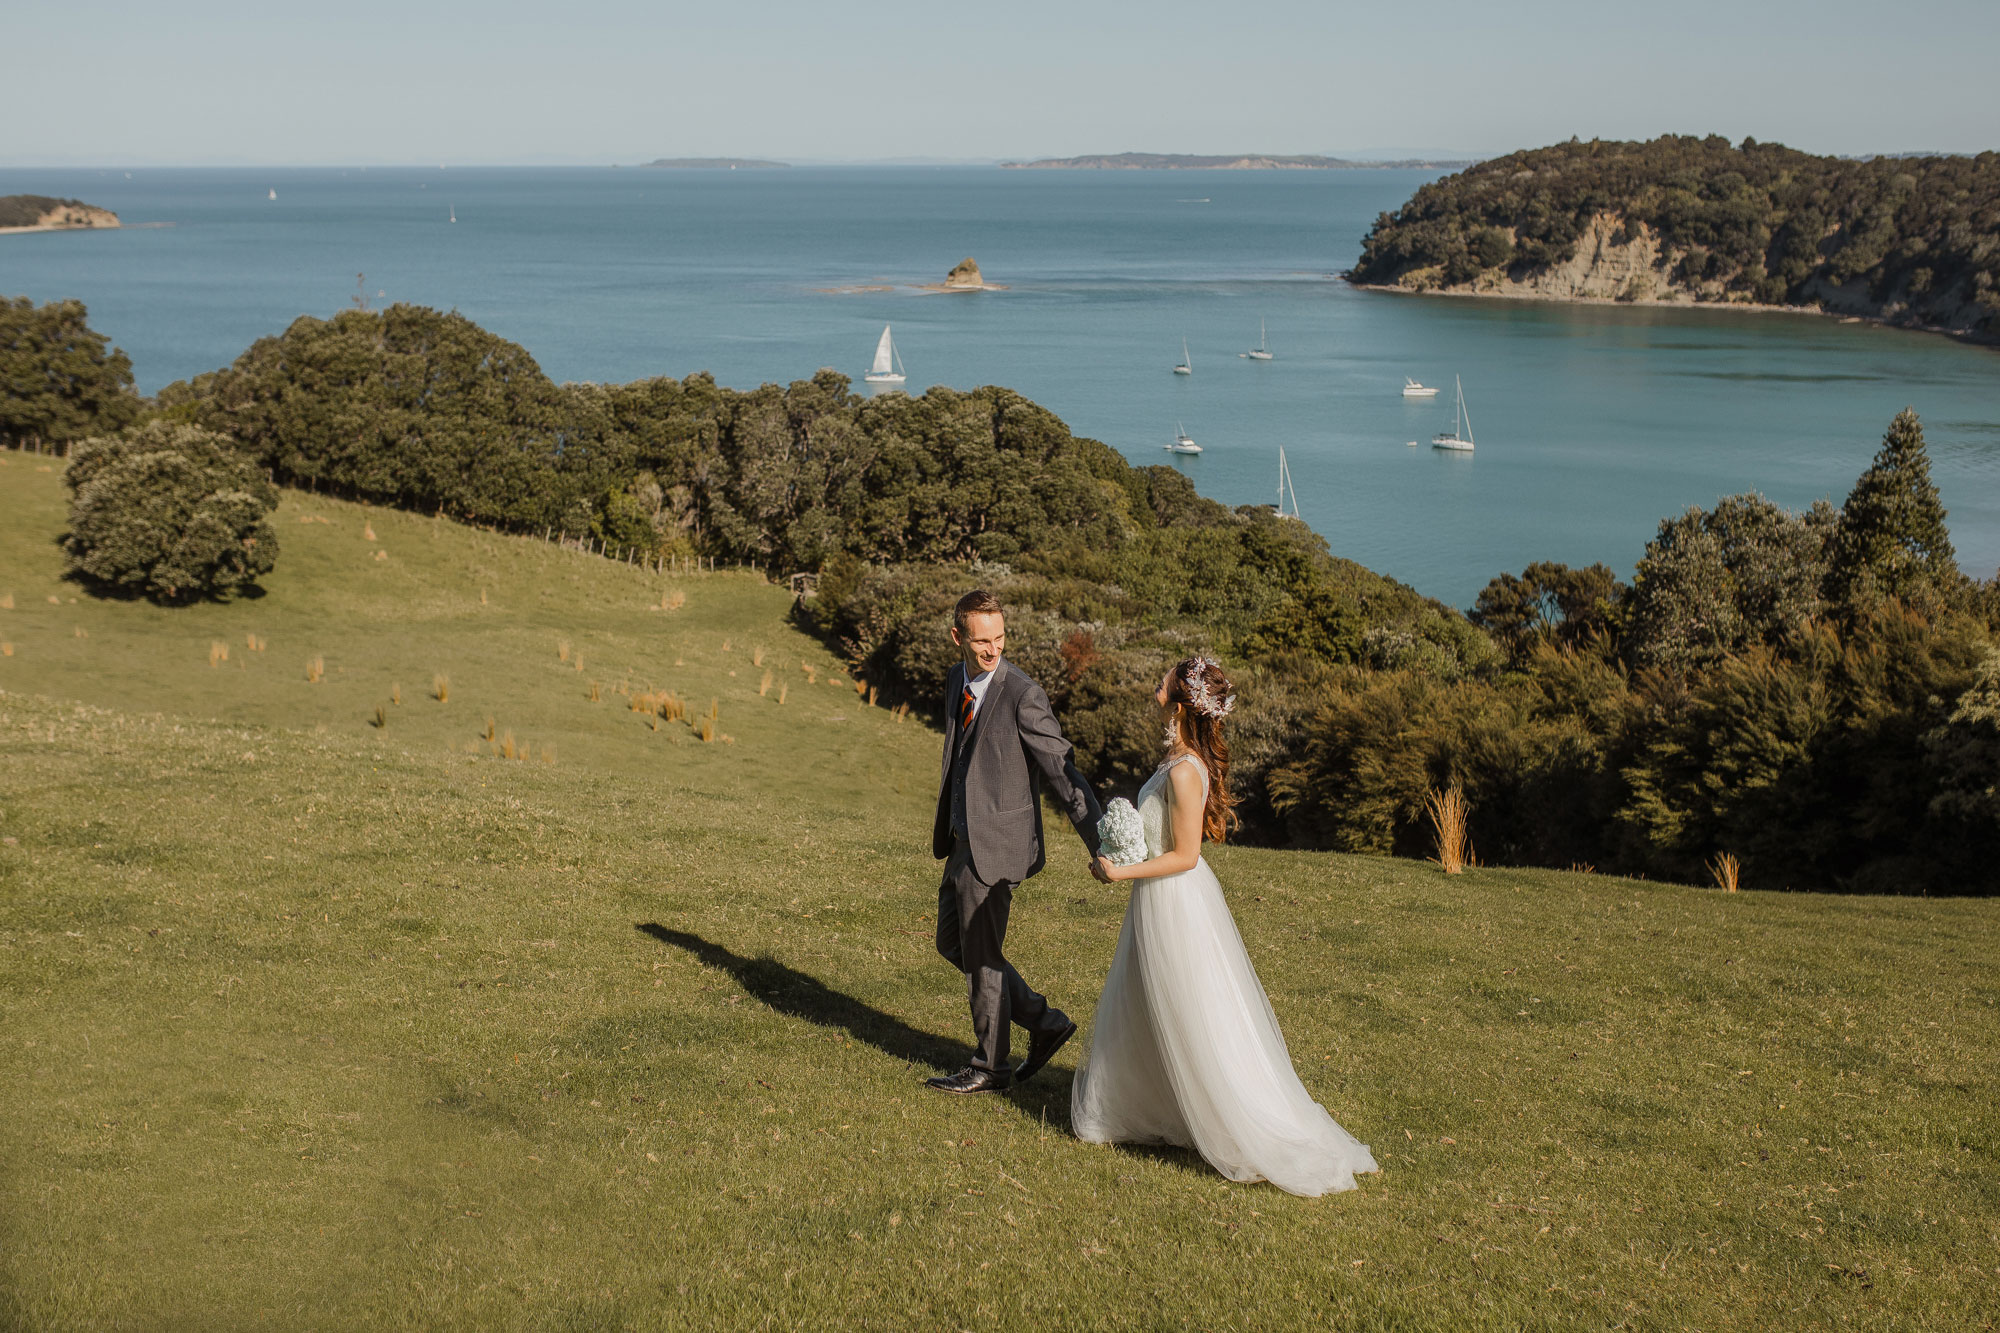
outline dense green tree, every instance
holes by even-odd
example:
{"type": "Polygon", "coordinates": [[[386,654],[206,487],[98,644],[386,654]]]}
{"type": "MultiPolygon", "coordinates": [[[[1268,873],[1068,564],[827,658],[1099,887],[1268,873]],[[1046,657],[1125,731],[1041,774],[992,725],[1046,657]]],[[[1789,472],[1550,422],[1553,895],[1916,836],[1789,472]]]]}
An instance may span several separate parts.
{"type": "Polygon", "coordinates": [[[1969,591],[1958,568],[1946,523],[1946,513],[1931,475],[1921,424],[1914,410],[1906,408],[1894,418],[1870,467],[1861,475],[1844,504],[1833,538],[1828,580],[1829,593],[1840,602],[1870,605],[1886,597],[1908,602],[1962,601],[1969,591]]]}
{"type": "Polygon", "coordinates": [[[1574,647],[1608,638],[1624,587],[1608,567],[1600,563],[1576,570],[1559,562],[1534,562],[1518,576],[1503,573],[1491,581],[1480,593],[1468,618],[1519,656],[1539,642],[1574,647]]]}
{"type": "Polygon", "coordinates": [[[0,298],[0,444],[16,448],[48,448],[65,453],[72,442],[94,435],[115,433],[136,419],[143,405],[135,392],[129,358],[88,326],[86,306],[76,301],[54,301],[39,307],[24,298],[0,298]]]}
{"type": "Polygon", "coordinates": [[[268,519],[278,494],[261,470],[229,440],[196,427],[153,421],[108,437],[94,437],[78,444],[63,480],[72,493],[66,546],[71,574],[108,589],[141,593],[172,601],[223,596],[243,590],[274,567],[279,545],[268,519]]]}
{"type": "Polygon", "coordinates": [[[1683,672],[1713,663],[1751,644],[1776,644],[1825,611],[1821,588],[1828,571],[1828,553],[1838,514],[1822,501],[1803,514],[1792,513],[1755,494],[1724,498],[1712,511],[1695,508],[1662,522],[1657,537],[1648,544],[1622,606],[1623,650],[1633,664],[1683,672]]]}

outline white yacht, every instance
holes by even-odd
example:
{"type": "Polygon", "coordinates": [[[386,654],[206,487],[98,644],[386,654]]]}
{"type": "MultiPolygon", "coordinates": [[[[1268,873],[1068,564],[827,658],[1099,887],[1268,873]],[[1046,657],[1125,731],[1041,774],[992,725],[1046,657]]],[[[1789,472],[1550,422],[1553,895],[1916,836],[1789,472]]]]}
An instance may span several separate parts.
{"type": "Polygon", "coordinates": [[[1185,337],[1183,343],[1183,357],[1180,363],[1174,366],[1173,373],[1178,375],[1192,376],[1191,358],[1185,337]]]}
{"type": "Polygon", "coordinates": [[[1264,361],[1269,361],[1273,359],[1273,355],[1268,349],[1264,321],[1260,318],[1260,342],[1257,348],[1241,354],[1249,359],[1264,361]]]}
{"type": "Polygon", "coordinates": [[[1177,434],[1173,441],[1163,446],[1167,451],[1182,454],[1200,454],[1203,448],[1186,433],[1183,426],[1177,422],[1177,434]]]}
{"type": "Polygon", "coordinates": [[[872,384],[904,384],[906,378],[899,354],[894,347],[890,325],[886,325],[878,342],[871,369],[864,376],[864,382],[872,384]]]}
{"type": "Polygon", "coordinates": [[[1439,392],[1439,388],[1425,386],[1413,378],[1406,377],[1406,382],[1401,391],[1402,395],[1407,398],[1428,398],[1436,396],[1439,392]]]}
{"type": "Polygon", "coordinates": [[[1458,452],[1470,452],[1474,450],[1474,438],[1459,378],[1455,375],[1455,387],[1456,403],[1453,430],[1435,435],[1432,442],[1434,448],[1458,452]]]}

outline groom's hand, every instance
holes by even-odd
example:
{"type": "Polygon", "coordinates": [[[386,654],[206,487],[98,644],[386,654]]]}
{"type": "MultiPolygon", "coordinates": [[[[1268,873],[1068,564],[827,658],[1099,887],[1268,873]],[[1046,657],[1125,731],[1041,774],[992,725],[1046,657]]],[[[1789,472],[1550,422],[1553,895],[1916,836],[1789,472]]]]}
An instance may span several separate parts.
{"type": "Polygon", "coordinates": [[[1094,878],[1105,884],[1111,884],[1115,882],[1111,872],[1111,863],[1104,857],[1100,855],[1092,855],[1090,859],[1090,871],[1094,878]]]}

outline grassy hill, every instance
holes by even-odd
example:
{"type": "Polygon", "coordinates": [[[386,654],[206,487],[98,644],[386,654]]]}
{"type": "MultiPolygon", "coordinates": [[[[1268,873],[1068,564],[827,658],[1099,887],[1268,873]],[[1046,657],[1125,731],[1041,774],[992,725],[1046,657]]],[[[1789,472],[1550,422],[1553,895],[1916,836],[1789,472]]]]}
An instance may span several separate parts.
{"type": "MultiPolygon", "coordinates": [[[[821,647],[787,627],[785,593],[742,573],[659,578],[534,542],[293,494],[276,515],[285,548],[263,598],[177,610],[93,600],[59,579],[60,479],[41,459],[0,454],[0,864],[0,1295],[8,1327],[777,1327],[1048,1328],[1991,1327],[2000,1227],[1995,1104],[2000,904],[1717,892],[1580,874],[1483,870],[1452,880],[1416,863],[1223,847],[1212,855],[1308,1086],[1385,1164],[1357,1193],[1311,1201],[1221,1180],[1189,1154],[1083,1146],[1066,1133],[1072,1054],[1014,1096],[962,1102],[926,1092],[920,1079],[966,1054],[963,990],[930,948],[936,870],[926,846],[936,735],[862,701],[821,647]],[[631,709],[649,687],[718,713],[718,740],[631,709]]],[[[1123,910],[1067,850],[1020,895],[1009,950],[1057,1002],[1087,1017],[1123,910]]]]}

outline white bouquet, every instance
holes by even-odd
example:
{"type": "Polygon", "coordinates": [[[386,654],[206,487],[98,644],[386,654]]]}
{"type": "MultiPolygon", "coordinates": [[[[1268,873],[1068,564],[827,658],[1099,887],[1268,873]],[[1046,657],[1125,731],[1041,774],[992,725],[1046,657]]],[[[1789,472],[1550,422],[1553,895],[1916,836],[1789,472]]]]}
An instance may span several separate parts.
{"type": "Polygon", "coordinates": [[[1101,855],[1117,865],[1132,865],[1147,859],[1143,824],[1137,809],[1127,800],[1119,796],[1106,805],[1098,826],[1101,855]]]}

